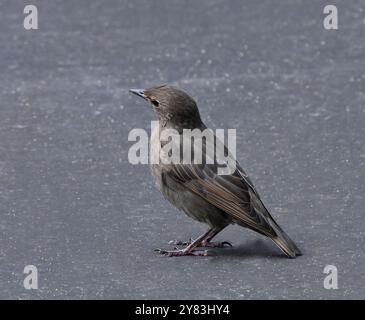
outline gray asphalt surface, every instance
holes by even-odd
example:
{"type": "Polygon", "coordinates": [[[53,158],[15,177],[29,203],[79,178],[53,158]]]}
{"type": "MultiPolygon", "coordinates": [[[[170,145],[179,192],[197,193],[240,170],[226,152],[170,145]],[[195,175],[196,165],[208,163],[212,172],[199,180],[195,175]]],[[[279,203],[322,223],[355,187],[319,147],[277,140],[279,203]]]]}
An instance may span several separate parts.
{"type": "Polygon", "coordinates": [[[280,0],[250,1],[115,1],[31,1],[39,10],[39,31],[26,31],[23,27],[23,1],[0,1],[0,216],[0,298],[5,299],[120,299],[286,299],[346,299],[365,298],[364,258],[365,102],[365,1],[330,1],[339,8],[339,31],[325,31],[322,24],[325,1],[280,0]],[[304,256],[294,260],[286,259],[270,241],[253,232],[231,225],[217,238],[233,242],[234,249],[215,250],[216,256],[168,258],[157,255],[152,249],[169,247],[168,242],[173,239],[185,240],[199,235],[206,227],[192,220],[164,201],[151,180],[148,166],[129,164],[127,156],[131,143],[126,140],[132,128],[149,128],[153,115],[147,104],[126,92],[130,87],[147,87],[164,83],[175,85],[189,92],[197,101],[205,123],[213,128],[237,128],[237,158],[250,175],[267,206],[279,223],[303,250],[304,256]],[[31,264],[37,266],[39,273],[39,289],[30,291],[23,288],[23,267],[31,264]],[[323,268],[330,263],[338,268],[339,290],[325,290],[323,268]]]}

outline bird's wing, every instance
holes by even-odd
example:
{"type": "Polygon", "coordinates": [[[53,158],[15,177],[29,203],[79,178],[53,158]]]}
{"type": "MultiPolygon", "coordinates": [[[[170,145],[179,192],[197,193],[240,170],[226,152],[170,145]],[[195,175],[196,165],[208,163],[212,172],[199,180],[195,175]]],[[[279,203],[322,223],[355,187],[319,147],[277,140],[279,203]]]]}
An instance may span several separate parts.
{"type": "Polygon", "coordinates": [[[237,163],[236,169],[232,175],[217,175],[217,164],[176,164],[172,166],[165,172],[168,176],[186,187],[187,189],[203,198],[210,203],[219,208],[231,216],[233,220],[268,236],[275,236],[276,234],[270,223],[272,218],[262,202],[249,177],[237,163]]]}

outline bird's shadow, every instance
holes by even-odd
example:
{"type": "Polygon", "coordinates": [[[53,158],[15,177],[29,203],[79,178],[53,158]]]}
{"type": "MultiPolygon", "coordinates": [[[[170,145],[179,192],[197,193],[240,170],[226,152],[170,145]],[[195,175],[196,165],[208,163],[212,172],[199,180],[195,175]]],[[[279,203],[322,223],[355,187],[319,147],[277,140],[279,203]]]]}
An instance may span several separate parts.
{"type": "Polygon", "coordinates": [[[209,250],[212,254],[212,256],[217,257],[225,257],[229,256],[234,257],[251,258],[255,257],[276,258],[274,259],[281,258],[279,259],[287,257],[279,250],[273,245],[262,240],[252,240],[254,241],[249,241],[243,244],[237,245],[233,245],[233,247],[229,247],[217,249],[213,249],[209,250]]]}

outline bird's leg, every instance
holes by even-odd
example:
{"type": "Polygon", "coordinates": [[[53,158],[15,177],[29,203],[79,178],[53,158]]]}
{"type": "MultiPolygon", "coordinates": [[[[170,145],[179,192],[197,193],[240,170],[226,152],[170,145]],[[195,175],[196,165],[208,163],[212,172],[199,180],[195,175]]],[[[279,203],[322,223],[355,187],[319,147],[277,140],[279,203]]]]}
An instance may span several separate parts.
{"type": "Polygon", "coordinates": [[[208,254],[207,250],[202,251],[202,250],[198,251],[194,251],[195,248],[199,246],[202,242],[208,238],[213,234],[214,234],[215,229],[212,228],[192,242],[186,247],[182,249],[167,250],[158,249],[154,250],[158,252],[161,254],[169,256],[184,256],[188,255],[199,256],[207,256],[208,254]]]}
{"type": "Polygon", "coordinates": [[[211,242],[212,239],[220,232],[225,228],[223,227],[224,228],[219,228],[213,229],[212,233],[206,239],[201,242],[199,246],[202,247],[221,248],[228,246],[232,247],[232,245],[231,243],[227,241],[219,242],[211,242]]]}
{"type": "MultiPolygon", "coordinates": [[[[222,231],[224,227],[222,228],[216,228],[210,229],[210,233],[205,240],[201,241],[196,247],[203,247],[218,248],[222,248],[226,246],[228,246],[232,247],[231,243],[227,241],[219,242],[211,242],[211,241],[218,233],[222,231]]],[[[190,245],[193,241],[193,239],[189,239],[191,240],[185,242],[179,241],[170,241],[169,244],[186,246],[190,245]]]]}

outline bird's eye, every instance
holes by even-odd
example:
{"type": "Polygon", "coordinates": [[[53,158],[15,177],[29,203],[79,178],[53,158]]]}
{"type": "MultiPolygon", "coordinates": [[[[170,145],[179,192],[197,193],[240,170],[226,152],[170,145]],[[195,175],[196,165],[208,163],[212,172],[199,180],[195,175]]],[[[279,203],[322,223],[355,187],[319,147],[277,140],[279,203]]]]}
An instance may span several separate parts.
{"type": "Polygon", "coordinates": [[[151,103],[156,107],[160,106],[159,105],[159,102],[157,100],[153,99],[152,98],[151,103]]]}

